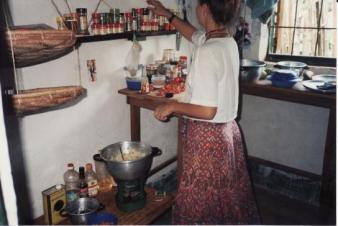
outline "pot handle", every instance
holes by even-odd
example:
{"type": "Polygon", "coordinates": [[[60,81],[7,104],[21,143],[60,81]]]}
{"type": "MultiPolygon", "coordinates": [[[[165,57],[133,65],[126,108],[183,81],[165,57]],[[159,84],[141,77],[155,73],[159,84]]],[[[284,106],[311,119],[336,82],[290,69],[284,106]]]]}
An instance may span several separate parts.
{"type": "Polygon", "coordinates": [[[59,212],[60,216],[64,217],[68,217],[70,215],[64,210],[66,209],[63,209],[59,212]]]}
{"type": "Polygon", "coordinates": [[[93,157],[93,159],[96,161],[103,162],[105,161],[101,158],[100,154],[95,154],[93,157]]]}
{"type": "Polygon", "coordinates": [[[152,147],[152,149],[151,156],[154,157],[162,155],[162,150],[157,147],[152,147]]]}

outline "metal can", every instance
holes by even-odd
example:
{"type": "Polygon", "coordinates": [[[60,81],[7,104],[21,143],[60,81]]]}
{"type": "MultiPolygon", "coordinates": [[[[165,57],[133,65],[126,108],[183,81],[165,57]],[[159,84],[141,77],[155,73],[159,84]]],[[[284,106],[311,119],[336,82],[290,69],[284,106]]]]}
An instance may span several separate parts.
{"type": "Polygon", "coordinates": [[[53,225],[57,224],[64,220],[65,218],[60,215],[60,213],[66,206],[66,197],[65,186],[63,185],[56,185],[49,188],[47,189],[42,192],[43,202],[44,216],[44,220],[46,224],[53,225]]]}

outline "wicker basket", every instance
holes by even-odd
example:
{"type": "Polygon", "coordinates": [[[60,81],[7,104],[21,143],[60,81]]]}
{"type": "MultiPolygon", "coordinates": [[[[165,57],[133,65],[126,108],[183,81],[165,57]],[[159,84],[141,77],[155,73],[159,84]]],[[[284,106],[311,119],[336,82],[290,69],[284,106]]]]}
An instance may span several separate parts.
{"type": "Polygon", "coordinates": [[[80,86],[66,86],[64,87],[60,87],[40,88],[28,90],[20,91],[19,94],[13,95],[12,98],[14,109],[18,114],[25,113],[30,113],[42,111],[49,110],[54,107],[61,106],[74,101],[81,96],[86,94],[86,89],[80,86]]]}
{"type": "Polygon", "coordinates": [[[75,34],[71,31],[67,30],[56,30],[46,25],[31,25],[27,26],[15,27],[7,32],[7,40],[9,48],[9,51],[11,51],[11,45],[13,45],[16,67],[22,67],[34,65],[40,63],[46,62],[50,60],[55,59],[68,53],[72,50],[76,42],[76,38],[75,34]]]}

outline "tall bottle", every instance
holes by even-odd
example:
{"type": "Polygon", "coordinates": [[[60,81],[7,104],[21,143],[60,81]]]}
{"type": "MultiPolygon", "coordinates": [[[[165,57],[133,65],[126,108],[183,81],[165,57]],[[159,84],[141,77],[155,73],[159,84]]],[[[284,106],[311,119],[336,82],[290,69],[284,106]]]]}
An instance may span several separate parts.
{"type": "Polygon", "coordinates": [[[79,167],[79,189],[80,187],[79,196],[80,198],[84,197],[88,197],[88,185],[85,179],[85,168],[83,167],[79,167]]]}
{"type": "Polygon", "coordinates": [[[87,163],[86,165],[86,169],[85,178],[88,185],[88,196],[91,197],[95,197],[98,193],[98,182],[96,173],[93,171],[93,167],[91,163],[87,163]]]}
{"type": "Polygon", "coordinates": [[[67,203],[70,202],[77,200],[79,197],[79,174],[74,169],[74,165],[73,163],[69,163],[67,166],[67,171],[63,174],[65,185],[66,193],[66,197],[67,203]]]}

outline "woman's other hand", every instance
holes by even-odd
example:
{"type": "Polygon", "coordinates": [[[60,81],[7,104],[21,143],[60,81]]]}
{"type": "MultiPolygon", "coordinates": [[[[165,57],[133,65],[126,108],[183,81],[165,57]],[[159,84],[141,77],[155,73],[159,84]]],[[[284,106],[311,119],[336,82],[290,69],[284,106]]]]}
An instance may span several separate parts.
{"type": "Polygon", "coordinates": [[[155,14],[159,16],[164,16],[168,18],[171,16],[171,12],[163,6],[163,5],[160,1],[156,0],[147,0],[148,6],[149,4],[148,8],[155,14]]]}
{"type": "Polygon", "coordinates": [[[171,103],[166,103],[168,104],[164,104],[159,106],[155,109],[154,114],[155,118],[156,118],[161,121],[165,121],[169,119],[168,118],[173,112],[173,107],[171,103]]]}

